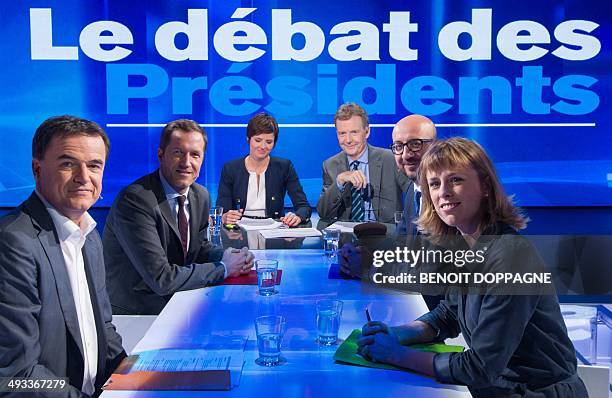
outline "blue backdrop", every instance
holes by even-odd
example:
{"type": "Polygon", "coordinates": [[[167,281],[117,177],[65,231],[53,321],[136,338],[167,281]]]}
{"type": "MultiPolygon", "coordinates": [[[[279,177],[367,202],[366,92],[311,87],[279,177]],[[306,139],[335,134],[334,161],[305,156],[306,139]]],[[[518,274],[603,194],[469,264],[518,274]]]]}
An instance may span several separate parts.
{"type": "Polygon", "coordinates": [[[244,127],[253,114],[264,110],[276,116],[281,126],[280,139],[272,154],[293,160],[312,206],[316,204],[321,185],[321,161],[339,151],[332,120],[338,104],[356,100],[368,109],[372,126],[371,144],[388,147],[392,124],[409,113],[428,114],[439,126],[441,136],[463,135],[478,140],[492,156],[508,192],[523,206],[612,206],[612,119],[610,112],[612,8],[608,2],[591,0],[522,2],[434,1],[429,2],[371,1],[248,2],[244,1],[148,1],[138,5],[125,1],[26,0],[3,3],[0,23],[2,63],[0,77],[0,206],[17,206],[31,191],[30,146],[34,130],[47,116],[70,113],[99,122],[110,135],[112,148],[104,179],[104,197],[97,206],[109,206],[120,188],[157,167],[156,150],[162,124],[178,118],[190,118],[204,124],[210,140],[200,180],[214,196],[223,163],[248,153],[244,127]]]}

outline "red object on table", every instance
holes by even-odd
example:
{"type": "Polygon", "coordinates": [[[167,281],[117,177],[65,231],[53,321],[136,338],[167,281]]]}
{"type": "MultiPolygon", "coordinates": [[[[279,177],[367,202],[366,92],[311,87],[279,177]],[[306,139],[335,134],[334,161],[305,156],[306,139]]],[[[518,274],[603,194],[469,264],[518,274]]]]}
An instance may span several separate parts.
{"type": "MultiPolygon", "coordinates": [[[[256,270],[252,270],[247,274],[236,277],[230,277],[226,279],[221,285],[257,285],[257,275],[256,270]]],[[[280,285],[281,281],[282,274],[282,270],[278,269],[276,277],[276,285],[280,285]]]]}

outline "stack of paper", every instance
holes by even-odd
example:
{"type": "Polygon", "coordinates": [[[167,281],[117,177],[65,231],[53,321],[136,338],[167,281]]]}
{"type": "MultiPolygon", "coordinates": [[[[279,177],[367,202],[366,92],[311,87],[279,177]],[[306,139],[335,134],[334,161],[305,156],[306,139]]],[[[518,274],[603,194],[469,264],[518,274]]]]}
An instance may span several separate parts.
{"type": "Polygon", "coordinates": [[[267,230],[280,228],[283,224],[270,218],[264,219],[253,219],[244,217],[237,222],[237,223],[241,228],[247,231],[263,230],[267,230]]]}
{"type": "Polygon", "coordinates": [[[314,228],[284,228],[280,229],[268,230],[263,230],[259,232],[265,239],[282,238],[290,238],[309,237],[313,237],[322,236],[321,232],[314,228]]]}
{"type": "Polygon", "coordinates": [[[358,225],[362,223],[356,222],[339,221],[330,225],[326,228],[324,229],[333,229],[340,230],[341,233],[352,233],[354,232],[354,228],[357,224],[358,225]]]}
{"type": "Polygon", "coordinates": [[[244,362],[244,348],[246,344],[246,338],[238,336],[212,336],[203,344],[199,344],[193,348],[166,348],[143,351],[125,358],[106,383],[103,389],[108,390],[173,390],[177,391],[186,390],[228,390],[239,384],[244,362]]]}

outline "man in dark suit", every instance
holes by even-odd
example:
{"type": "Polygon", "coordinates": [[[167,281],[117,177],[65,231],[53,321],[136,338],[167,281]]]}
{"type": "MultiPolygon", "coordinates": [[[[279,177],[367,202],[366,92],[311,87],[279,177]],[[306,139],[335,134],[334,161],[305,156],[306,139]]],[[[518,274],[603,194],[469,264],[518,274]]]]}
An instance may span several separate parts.
{"type": "Polygon", "coordinates": [[[415,114],[402,118],[395,126],[392,133],[393,142],[391,149],[395,157],[396,163],[401,172],[409,178],[410,183],[404,194],[403,218],[397,232],[398,235],[412,235],[416,234],[416,226],[413,221],[417,218],[420,212],[420,188],[417,183],[417,173],[421,158],[430,144],[436,139],[437,133],[434,123],[428,118],[420,115],[415,114]]]}
{"type": "Polygon", "coordinates": [[[33,156],[32,167],[36,183],[36,191],[14,211],[0,220],[0,377],[25,377],[35,379],[68,378],[68,386],[62,396],[78,397],[98,394],[102,385],[125,355],[120,338],[111,322],[112,315],[105,285],[105,276],[101,243],[94,221],[87,211],[99,197],[102,186],[102,176],[109,149],[109,141],[103,130],[95,123],[70,116],[49,118],[36,130],[32,147],[33,156]]]}
{"type": "Polygon", "coordinates": [[[402,209],[401,193],[409,186],[409,180],[405,175],[399,172],[392,153],[388,150],[369,145],[367,141],[370,134],[368,116],[364,109],[354,103],[345,103],[337,110],[334,120],[341,152],[324,161],[323,166],[323,187],[316,207],[320,218],[318,228],[321,229],[336,221],[378,221],[384,223],[394,223],[394,212],[402,209]]]}
{"type": "Polygon", "coordinates": [[[117,197],[107,217],[103,236],[105,261],[107,269],[107,283],[114,314],[158,314],[175,292],[203,287],[223,281],[227,277],[248,273],[253,266],[253,256],[245,247],[241,250],[216,248],[207,240],[206,234],[208,226],[210,199],[208,191],[196,182],[203,161],[207,139],[205,132],[198,124],[190,120],[177,120],[166,125],[162,133],[158,153],[160,168],[123,189],[117,197]]]}

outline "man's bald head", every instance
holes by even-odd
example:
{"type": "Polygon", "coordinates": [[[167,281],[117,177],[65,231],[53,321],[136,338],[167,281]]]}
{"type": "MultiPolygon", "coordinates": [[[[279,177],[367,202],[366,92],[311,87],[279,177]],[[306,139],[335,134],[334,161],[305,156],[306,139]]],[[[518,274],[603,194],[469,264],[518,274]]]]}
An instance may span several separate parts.
{"type": "Polygon", "coordinates": [[[394,155],[398,167],[402,171],[412,180],[416,180],[416,174],[422,155],[426,150],[431,140],[435,140],[437,135],[436,129],[434,123],[428,118],[421,115],[414,114],[401,119],[395,126],[392,133],[392,137],[394,144],[406,144],[410,142],[413,148],[418,147],[421,143],[417,140],[423,140],[421,149],[415,150],[411,150],[408,146],[404,146],[403,152],[394,155]]]}

